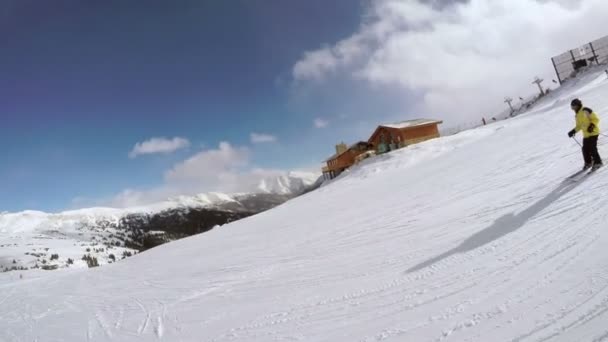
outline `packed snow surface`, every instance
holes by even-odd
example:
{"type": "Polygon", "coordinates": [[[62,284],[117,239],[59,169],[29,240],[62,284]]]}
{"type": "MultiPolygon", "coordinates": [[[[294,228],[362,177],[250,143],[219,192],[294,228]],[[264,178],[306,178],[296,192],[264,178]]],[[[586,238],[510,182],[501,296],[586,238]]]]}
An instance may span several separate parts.
{"type": "MultiPolygon", "coordinates": [[[[568,104],[574,93],[608,121],[608,82],[605,74],[592,74],[553,93],[524,115],[452,136],[430,141],[365,161],[328,185],[273,209],[191,238],[176,241],[98,269],[25,274],[20,280],[14,271],[0,276],[0,341],[376,341],[596,341],[608,341],[608,169],[573,183],[563,179],[583,166],[579,146],[565,134],[572,128],[574,118],[568,104]]],[[[600,150],[608,159],[608,148],[601,146],[600,150]]]]}

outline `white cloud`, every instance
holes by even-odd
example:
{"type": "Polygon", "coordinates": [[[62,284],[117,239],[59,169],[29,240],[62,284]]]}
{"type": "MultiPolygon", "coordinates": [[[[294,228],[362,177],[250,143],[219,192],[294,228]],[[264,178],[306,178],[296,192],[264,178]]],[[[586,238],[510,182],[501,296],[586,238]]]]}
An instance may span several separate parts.
{"type": "Polygon", "coordinates": [[[250,153],[248,149],[244,147],[234,147],[230,144],[226,142],[220,142],[218,149],[202,151],[188,159],[176,165],[170,170],[165,173],[165,181],[170,184],[188,187],[194,186],[205,187],[211,185],[221,186],[224,183],[230,183],[234,175],[238,173],[239,169],[248,165],[250,157],[250,153]]]}
{"type": "Polygon", "coordinates": [[[330,122],[325,119],[321,118],[317,118],[313,120],[313,123],[316,128],[324,128],[328,126],[330,122]]]}
{"type": "Polygon", "coordinates": [[[121,208],[133,207],[139,205],[148,204],[161,201],[178,194],[173,189],[162,187],[157,189],[153,189],[145,191],[133,189],[126,189],[121,192],[109,200],[101,201],[102,204],[112,207],[121,208]]]}
{"type": "Polygon", "coordinates": [[[130,158],[135,158],[140,155],[149,154],[166,154],[174,152],[180,149],[186,148],[190,146],[190,143],[187,139],[179,137],[175,137],[171,139],[164,138],[152,138],[148,140],[141,142],[136,143],[129,155],[130,158]]]}
{"type": "Polygon", "coordinates": [[[260,143],[268,143],[275,142],[278,140],[275,136],[267,134],[259,133],[255,133],[255,132],[250,134],[250,138],[251,142],[255,144],[260,143]]]}
{"type": "Polygon", "coordinates": [[[604,0],[545,0],[472,0],[441,7],[432,2],[417,0],[376,0],[371,2],[363,17],[360,27],[353,35],[330,46],[307,52],[293,67],[292,76],[297,83],[318,84],[347,76],[352,83],[364,83],[371,87],[387,86],[417,95],[420,103],[413,103],[403,110],[421,108],[435,116],[456,122],[497,112],[505,107],[502,101],[505,95],[517,96],[535,93],[537,89],[531,83],[535,75],[539,75],[547,80],[544,85],[549,86],[555,77],[550,57],[605,35],[605,27],[586,24],[603,22],[603,15],[608,12],[608,3],[604,0]]]}
{"type": "Polygon", "coordinates": [[[338,66],[340,57],[344,57],[334,51],[334,48],[325,48],[320,50],[309,52],[305,52],[303,59],[295,64],[293,71],[293,76],[297,79],[309,79],[320,80],[323,78],[326,71],[333,71],[338,66]]]}
{"type": "Polygon", "coordinates": [[[246,147],[234,146],[227,142],[221,142],[216,149],[208,149],[200,151],[189,158],[176,164],[164,173],[164,183],[156,187],[149,189],[126,189],[115,196],[101,201],[93,201],[86,199],[78,199],[74,200],[73,206],[100,205],[115,207],[128,207],[153,203],[165,200],[171,197],[181,195],[193,195],[206,192],[222,192],[226,193],[245,192],[254,190],[263,179],[280,175],[287,173],[282,170],[256,168],[251,161],[251,151],[246,147]]]}

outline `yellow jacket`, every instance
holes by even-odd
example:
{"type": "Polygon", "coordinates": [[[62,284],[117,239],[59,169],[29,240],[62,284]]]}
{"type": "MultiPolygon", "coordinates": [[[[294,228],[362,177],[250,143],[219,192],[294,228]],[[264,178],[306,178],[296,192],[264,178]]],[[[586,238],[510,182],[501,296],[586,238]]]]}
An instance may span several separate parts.
{"type": "Polygon", "coordinates": [[[588,108],[581,108],[576,115],[576,126],[574,130],[577,132],[582,131],[583,133],[583,137],[586,138],[599,135],[600,134],[599,123],[599,118],[596,113],[592,111],[588,108]],[[587,130],[592,123],[595,126],[591,133],[587,130]]]}

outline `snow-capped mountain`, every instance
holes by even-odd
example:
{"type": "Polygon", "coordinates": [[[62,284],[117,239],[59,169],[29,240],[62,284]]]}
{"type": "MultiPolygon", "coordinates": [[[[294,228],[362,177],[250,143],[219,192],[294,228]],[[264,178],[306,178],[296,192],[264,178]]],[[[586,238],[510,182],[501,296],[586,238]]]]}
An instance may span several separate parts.
{"type": "MultiPolygon", "coordinates": [[[[168,243],[107,267],[61,272],[11,272],[0,274],[0,341],[22,342],[29,341],[203,341],[226,342],[281,341],[413,341],[417,342],[560,341],[608,341],[608,230],[605,223],[608,217],[608,168],[574,182],[564,179],[583,165],[579,146],[566,136],[574,121],[569,105],[571,98],[579,97],[598,112],[603,122],[608,119],[608,81],[603,70],[566,84],[537,102],[531,110],[515,118],[412,146],[364,161],[325,186],[258,215],[252,216],[203,234],[168,243]]],[[[601,142],[600,153],[608,156],[608,146],[601,142]]],[[[30,213],[31,222],[41,222],[39,214],[30,213]]]]}
{"type": "Polygon", "coordinates": [[[314,172],[292,171],[287,173],[271,177],[264,178],[248,192],[231,194],[216,192],[205,193],[192,196],[179,196],[171,198],[167,201],[151,206],[156,208],[161,207],[165,208],[186,207],[220,206],[240,202],[250,197],[254,197],[265,194],[270,195],[296,196],[319,186],[322,179],[319,173],[314,172]]]}
{"type": "Polygon", "coordinates": [[[262,180],[257,188],[261,193],[288,194],[300,194],[316,184],[319,180],[319,174],[314,173],[296,172],[287,173],[289,174],[262,180]]]}
{"type": "Polygon", "coordinates": [[[180,196],[150,205],[122,209],[108,208],[90,208],[53,214],[35,211],[27,211],[16,213],[0,213],[0,270],[15,270],[27,268],[40,268],[51,269],[69,267],[85,267],[90,265],[92,258],[99,265],[107,264],[163,243],[206,231],[230,222],[270,209],[298,195],[319,185],[317,181],[318,175],[306,173],[291,173],[274,179],[265,180],[262,184],[274,184],[278,186],[261,188],[251,193],[227,194],[214,192],[190,196],[180,196]]]}

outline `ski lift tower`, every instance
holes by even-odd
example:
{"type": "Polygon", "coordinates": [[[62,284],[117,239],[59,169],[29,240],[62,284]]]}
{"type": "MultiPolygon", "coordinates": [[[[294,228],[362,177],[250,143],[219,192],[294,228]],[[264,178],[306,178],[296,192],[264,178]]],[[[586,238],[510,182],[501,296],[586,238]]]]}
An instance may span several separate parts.
{"type": "Polygon", "coordinates": [[[542,96],[545,95],[545,92],[542,87],[541,84],[544,80],[539,78],[540,77],[535,77],[535,80],[531,83],[533,84],[537,84],[538,87],[540,91],[540,95],[542,96]]]}
{"type": "Polygon", "coordinates": [[[515,110],[514,109],[512,105],[512,103],[513,99],[510,97],[506,97],[504,102],[508,104],[510,108],[511,112],[511,116],[513,114],[515,110]]]}

